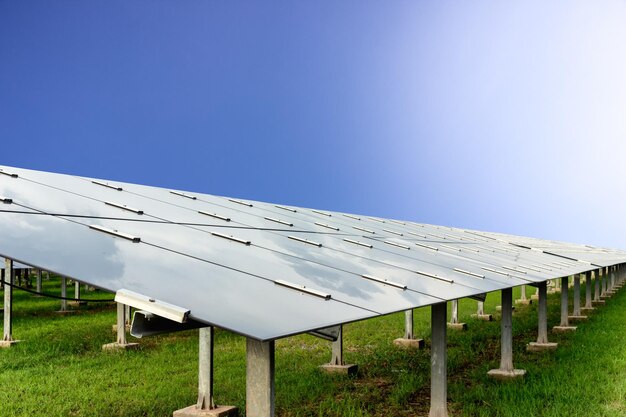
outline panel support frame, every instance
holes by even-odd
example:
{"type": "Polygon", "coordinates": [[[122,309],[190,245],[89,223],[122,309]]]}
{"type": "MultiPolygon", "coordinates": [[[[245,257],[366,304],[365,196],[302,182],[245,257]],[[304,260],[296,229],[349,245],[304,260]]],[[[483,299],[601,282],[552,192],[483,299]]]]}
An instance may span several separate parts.
{"type": "Polygon", "coordinates": [[[513,350],[512,327],[512,288],[506,288],[501,290],[502,298],[501,303],[502,307],[501,328],[501,359],[499,368],[488,371],[487,375],[495,379],[502,380],[508,380],[523,377],[527,371],[520,369],[515,369],[513,365],[513,350]]]}
{"type": "Polygon", "coordinates": [[[568,309],[569,311],[568,298],[568,288],[569,276],[561,277],[561,306],[560,325],[553,327],[553,331],[560,333],[575,331],[577,326],[571,326],[569,322],[569,316],[568,309]]]}
{"type": "Polygon", "coordinates": [[[275,411],[275,341],[262,342],[248,337],[246,341],[247,360],[246,363],[246,416],[251,417],[274,417],[275,411]]]}
{"type": "Polygon", "coordinates": [[[229,406],[215,406],[213,391],[214,381],[214,327],[211,326],[207,327],[203,327],[199,329],[199,350],[198,373],[198,398],[196,404],[190,406],[173,412],[173,417],[223,417],[230,416],[235,417],[238,413],[237,407],[229,406]]]}
{"type": "Polygon", "coordinates": [[[429,417],[448,417],[447,398],[447,313],[447,302],[441,302],[431,306],[431,388],[431,402],[430,406],[429,417]]]}
{"type": "Polygon", "coordinates": [[[358,364],[346,364],[343,355],[343,325],[339,325],[339,331],[336,340],[331,342],[331,359],[330,363],[319,366],[324,371],[330,373],[337,373],[351,375],[357,374],[358,368],[358,364]]]}
{"type": "Polygon", "coordinates": [[[558,343],[552,343],[548,341],[547,318],[547,282],[544,281],[538,284],[538,336],[536,342],[532,342],[527,345],[527,351],[534,352],[549,350],[553,350],[558,347],[558,343]]]}
{"type": "Polygon", "coordinates": [[[424,340],[420,338],[415,338],[414,331],[414,309],[410,309],[405,311],[405,328],[404,337],[395,339],[393,343],[397,346],[405,348],[422,349],[424,346],[424,340]]]}
{"type": "Polygon", "coordinates": [[[458,299],[451,300],[451,317],[450,322],[447,323],[448,328],[452,330],[467,330],[467,324],[459,322],[459,303],[458,299]]]}
{"type": "Polygon", "coordinates": [[[139,347],[139,343],[127,341],[126,332],[127,328],[126,323],[126,306],[120,302],[116,303],[117,307],[116,325],[117,329],[116,342],[106,344],[102,346],[102,349],[106,351],[113,350],[123,350],[136,349],[139,347]]]}

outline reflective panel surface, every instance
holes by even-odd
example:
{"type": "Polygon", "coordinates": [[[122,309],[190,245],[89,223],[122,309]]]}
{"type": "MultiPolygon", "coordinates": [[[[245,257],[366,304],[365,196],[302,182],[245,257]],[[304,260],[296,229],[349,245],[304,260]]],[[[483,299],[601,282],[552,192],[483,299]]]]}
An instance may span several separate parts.
{"type": "Polygon", "coordinates": [[[0,175],[0,254],[20,262],[67,276],[112,291],[127,289],[189,309],[193,318],[264,341],[366,318],[592,270],[626,261],[623,251],[484,232],[222,197],[199,193],[5,167],[0,168],[6,175],[0,175]]]}

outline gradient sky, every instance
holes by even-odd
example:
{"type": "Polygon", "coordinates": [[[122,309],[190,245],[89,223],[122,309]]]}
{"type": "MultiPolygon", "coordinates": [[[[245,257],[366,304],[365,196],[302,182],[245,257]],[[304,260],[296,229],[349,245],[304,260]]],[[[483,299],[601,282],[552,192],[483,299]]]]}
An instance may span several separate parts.
{"type": "Polygon", "coordinates": [[[96,177],[266,201],[614,247],[626,249],[626,162],[626,2],[622,1],[313,1],[164,1],[0,0],[0,164],[96,177]]]}

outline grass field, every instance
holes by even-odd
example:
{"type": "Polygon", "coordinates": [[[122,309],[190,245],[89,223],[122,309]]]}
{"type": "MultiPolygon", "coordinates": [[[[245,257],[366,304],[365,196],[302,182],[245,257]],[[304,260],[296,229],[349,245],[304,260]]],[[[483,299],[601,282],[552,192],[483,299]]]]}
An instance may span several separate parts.
{"type": "MultiPolygon", "coordinates": [[[[110,328],[115,322],[114,305],[90,303],[71,315],[58,315],[60,301],[41,298],[16,290],[14,294],[14,338],[25,340],[9,349],[0,349],[0,416],[96,416],[109,417],[170,416],[172,411],[195,403],[197,388],[197,330],[141,339],[139,351],[102,352],[101,346],[116,339],[110,328]]],[[[573,333],[564,335],[550,334],[551,341],[560,342],[557,352],[534,354],[525,352],[525,344],[536,339],[536,304],[517,307],[513,320],[515,367],[528,370],[524,380],[505,383],[492,381],[486,377],[486,371],[499,365],[500,321],[482,322],[470,318],[476,307],[476,301],[460,301],[460,318],[470,326],[466,332],[449,332],[448,343],[449,410],[453,416],[581,416],[626,416],[626,288],[612,298],[573,333]]],[[[394,347],[391,342],[403,334],[404,314],[400,313],[344,326],[345,359],[359,365],[359,374],[354,377],[329,376],[320,372],[318,366],[330,360],[330,343],[307,335],[276,341],[276,415],[281,417],[328,416],[428,416],[430,308],[422,308],[415,313],[416,333],[427,340],[427,349],[420,351],[406,351],[394,347]]],[[[243,416],[245,409],[245,338],[217,329],[215,351],[215,379],[216,399],[219,403],[239,406],[243,416]]],[[[549,297],[549,325],[558,324],[559,294],[549,297]]],[[[499,294],[488,295],[485,307],[492,314],[499,303],[499,294]]],[[[59,294],[59,280],[44,281],[44,292],[59,294]]],[[[86,292],[84,298],[111,298],[110,294],[86,292]]]]}

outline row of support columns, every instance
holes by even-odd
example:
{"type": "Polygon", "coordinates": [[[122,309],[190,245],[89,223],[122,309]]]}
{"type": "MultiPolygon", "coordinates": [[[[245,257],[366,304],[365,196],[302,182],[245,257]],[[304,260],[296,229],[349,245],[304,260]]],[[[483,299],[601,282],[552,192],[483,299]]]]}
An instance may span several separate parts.
{"type": "MultiPolygon", "coordinates": [[[[273,417],[275,410],[275,341],[263,341],[247,338],[246,347],[246,415],[250,417],[273,417]]],[[[452,301],[452,321],[447,324],[447,302],[431,305],[431,405],[429,417],[447,417],[447,330],[451,323],[458,323],[458,302],[452,301]]],[[[236,415],[236,408],[228,406],[216,406],[213,396],[214,376],[213,372],[214,330],[211,326],[199,330],[199,360],[198,399],[196,404],[173,413],[176,417],[209,416],[219,417],[236,415]]],[[[492,377],[500,379],[516,378],[525,375],[525,370],[515,369],[513,362],[512,323],[513,298],[512,288],[502,289],[501,348],[500,367],[487,372],[492,377]]],[[[609,297],[617,288],[623,287],[625,278],[623,268],[612,267],[596,271],[595,276],[596,291],[593,300],[591,294],[591,272],[586,273],[586,301],[584,309],[591,312],[593,301],[599,296],[609,297]]],[[[527,349],[532,351],[557,348],[557,344],[548,342],[547,321],[547,281],[537,285],[538,313],[538,341],[529,344],[527,349]]],[[[12,286],[8,285],[13,279],[13,262],[7,258],[5,280],[0,283],[4,286],[4,309],[3,344],[14,343],[11,332],[12,298],[12,286]]],[[[574,276],[574,315],[569,317],[568,304],[568,277],[561,278],[561,318],[560,327],[569,327],[569,318],[583,315],[580,303],[580,276],[574,276]]],[[[128,345],[126,334],[129,311],[128,306],[117,303],[117,340],[112,348],[128,345]]],[[[414,338],[413,310],[408,310],[405,316],[405,334],[403,339],[396,339],[395,344],[423,346],[423,340],[414,338]],[[400,344],[397,340],[420,341],[416,343],[400,344]]],[[[343,351],[343,332],[340,326],[337,338],[332,344],[331,362],[323,368],[353,366],[344,364],[343,351]]],[[[485,316],[481,302],[476,317],[485,316]]],[[[66,280],[62,279],[62,289],[66,289],[66,280]]]]}
{"type": "MultiPolygon", "coordinates": [[[[3,291],[3,306],[0,310],[3,315],[3,326],[2,339],[0,339],[0,348],[4,348],[9,347],[20,341],[13,338],[13,328],[12,324],[13,308],[13,285],[16,285],[15,269],[13,260],[5,258],[5,266],[0,277],[0,287],[3,291]]],[[[67,290],[67,277],[61,277],[61,307],[58,313],[69,313],[74,311],[68,309],[67,290]]],[[[118,341],[110,345],[119,345],[126,348],[138,346],[134,343],[127,343],[125,331],[118,332],[118,341]]],[[[118,330],[120,319],[124,324],[124,331],[126,328],[127,312],[129,307],[122,305],[118,305],[118,330]],[[122,313],[120,317],[120,306],[122,313]]],[[[36,293],[42,293],[42,288],[43,272],[39,269],[35,269],[36,281],[36,293]]],[[[75,280],[75,295],[76,303],[85,303],[80,301],[80,283],[75,280]]]]}

